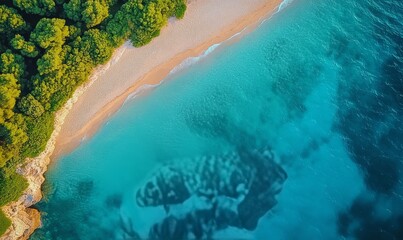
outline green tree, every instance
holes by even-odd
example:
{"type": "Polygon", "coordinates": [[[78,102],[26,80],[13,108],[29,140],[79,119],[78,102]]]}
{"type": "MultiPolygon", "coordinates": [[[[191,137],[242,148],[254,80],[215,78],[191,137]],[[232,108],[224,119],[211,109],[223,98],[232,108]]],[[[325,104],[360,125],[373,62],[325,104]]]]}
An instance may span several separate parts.
{"type": "Polygon", "coordinates": [[[48,140],[53,130],[54,116],[53,114],[48,112],[43,114],[39,117],[31,117],[25,118],[26,120],[27,131],[26,132],[28,136],[29,140],[25,142],[21,149],[22,155],[30,157],[34,157],[41,153],[45,148],[48,140]]]}
{"type": "Polygon", "coordinates": [[[40,76],[39,74],[32,77],[31,81],[33,81],[33,89],[31,93],[31,95],[41,103],[45,110],[49,110],[50,108],[50,102],[49,102],[52,94],[58,89],[58,81],[60,77],[54,73],[50,74],[48,74],[44,76],[40,76]]]}
{"type": "Polygon", "coordinates": [[[81,21],[82,15],[81,17],[82,7],[82,1],[80,0],[71,0],[67,3],[64,3],[63,6],[64,11],[67,17],[68,18],[74,21],[81,21]]]}
{"type": "Polygon", "coordinates": [[[17,32],[25,28],[26,28],[26,24],[24,20],[21,15],[19,15],[15,9],[2,5],[0,5],[0,33],[5,33],[9,34],[13,32],[17,32]]]}
{"type": "Polygon", "coordinates": [[[32,58],[37,56],[38,54],[38,52],[35,45],[31,42],[25,40],[24,37],[19,34],[17,34],[11,41],[11,46],[16,50],[20,50],[20,51],[23,56],[32,57],[32,58]]]}
{"type": "Polygon", "coordinates": [[[70,25],[69,28],[69,40],[73,40],[82,34],[82,32],[80,28],[74,25],[70,25]]]}
{"type": "Polygon", "coordinates": [[[45,49],[51,47],[64,45],[65,39],[69,34],[69,30],[68,26],[65,26],[65,20],[56,18],[42,18],[37,24],[30,36],[30,40],[35,43],[42,48],[45,49]]]}
{"type": "Polygon", "coordinates": [[[128,15],[123,10],[119,10],[107,24],[106,26],[106,30],[110,37],[111,42],[115,48],[121,45],[129,36],[130,29],[133,28],[133,24],[129,24],[129,22],[128,15]]]}
{"type": "Polygon", "coordinates": [[[184,17],[187,7],[185,3],[186,2],[181,1],[180,0],[175,8],[175,9],[174,13],[176,18],[181,19],[184,17]]]}
{"type": "Polygon", "coordinates": [[[23,116],[19,114],[14,114],[9,120],[1,124],[0,125],[0,141],[4,142],[7,144],[15,145],[17,149],[18,148],[24,143],[28,140],[28,139],[24,130],[25,130],[25,122],[23,116]]]}
{"type": "Polygon", "coordinates": [[[19,86],[16,79],[14,75],[10,74],[0,74],[0,124],[3,124],[13,116],[14,114],[13,110],[16,103],[16,99],[19,97],[20,91],[19,86]]]}
{"type": "Polygon", "coordinates": [[[0,237],[9,227],[10,225],[11,227],[11,220],[6,217],[4,213],[0,210],[0,237]]]}
{"type": "Polygon", "coordinates": [[[56,5],[55,1],[51,0],[13,0],[13,5],[26,12],[31,14],[44,15],[49,15],[53,13],[55,13],[56,8],[55,10],[56,5]]]}
{"type": "MultiPolygon", "coordinates": [[[[12,148],[12,145],[7,145],[5,141],[5,139],[3,141],[2,138],[3,138],[6,138],[1,136],[1,129],[3,128],[1,124],[0,125],[0,170],[4,167],[9,160],[15,155],[19,153],[18,152],[17,150],[12,148]]],[[[0,195],[0,200],[1,202],[4,197],[0,195]]]]}
{"type": "Polygon", "coordinates": [[[108,15],[109,7],[105,1],[101,0],[88,0],[83,4],[82,19],[85,23],[88,28],[93,27],[101,23],[108,15]]]}
{"type": "Polygon", "coordinates": [[[28,187],[28,183],[27,182],[22,176],[18,174],[14,171],[8,172],[4,171],[4,169],[1,169],[0,172],[0,206],[2,206],[11,201],[13,201],[17,200],[20,196],[22,192],[22,191],[28,187]]]}
{"type": "Polygon", "coordinates": [[[129,26],[132,26],[130,32],[131,30],[130,38],[134,46],[139,47],[144,45],[150,42],[154,37],[159,36],[161,28],[166,24],[169,17],[174,16],[183,17],[184,12],[183,5],[185,4],[183,0],[153,0],[149,1],[145,1],[141,2],[134,1],[130,1],[125,4],[124,10],[129,18],[129,26]]]}
{"type": "Polygon", "coordinates": [[[24,59],[21,55],[15,54],[14,54],[9,50],[8,50],[4,53],[0,54],[0,73],[7,74],[12,74],[14,75],[16,79],[20,79],[21,77],[25,75],[26,66],[25,65],[24,59]]]}
{"type": "Polygon", "coordinates": [[[42,115],[45,111],[44,108],[41,103],[37,100],[31,94],[27,94],[29,95],[25,96],[19,101],[18,106],[19,110],[23,113],[28,116],[34,117],[38,117],[42,115]]]}
{"type": "MultiPolygon", "coordinates": [[[[19,157],[19,152],[22,146],[28,139],[26,132],[26,127],[24,119],[21,114],[14,114],[11,118],[4,122],[0,124],[0,168],[2,168],[10,159],[19,157]]],[[[2,200],[3,196],[0,195],[0,201],[2,200]]]]}
{"type": "Polygon", "coordinates": [[[76,21],[80,21],[84,22],[87,28],[93,27],[101,23],[104,19],[108,17],[109,5],[111,3],[104,0],[90,0],[86,1],[78,0],[72,0],[63,5],[64,11],[69,19],[76,21]]]}
{"type": "Polygon", "coordinates": [[[63,67],[62,63],[63,59],[62,48],[61,46],[56,46],[47,50],[43,56],[37,60],[37,68],[40,75],[43,75],[51,73],[59,70],[63,67]]]}
{"type": "Polygon", "coordinates": [[[96,29],[91,29],[83,33],[82,38],[77,40],[76,45],[80,51],[89,56],[94,66],[100,64],[104,63],[111,57],[113,50],[112,46],[109,40],[109,36],[107,32],[96,29]]]}

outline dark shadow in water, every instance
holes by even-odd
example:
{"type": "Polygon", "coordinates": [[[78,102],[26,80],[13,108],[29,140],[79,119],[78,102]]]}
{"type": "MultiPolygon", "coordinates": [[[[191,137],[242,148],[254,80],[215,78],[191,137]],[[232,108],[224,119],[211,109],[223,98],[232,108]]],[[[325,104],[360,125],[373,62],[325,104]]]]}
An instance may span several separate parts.
{"type": "Polygon", "coordinates": [[[390,194],[399,182],[399,169],[402,165],[402,159],[403,145],[402,141],[403,137],[403,77],[402,73],[403,65],[402,63],[403,55],[398,56],[392,56],[383,63],[381,75],[379,77],[377,85],[368,83],[348,87],[349,94],[347,98],[342,100],[340,107],[340,130],[345,137],[352,157],[357,164],[362,168],[365,181],[369,189],[381,193],[390,194]]]}
{"type": "Polygon", "coordinates": [[[341,35],[338,31],[333,33],[333,38],[332,36],[331,41],[329,44],[327,55],[329,58],[332,57],[336,60],[339,61],[343,61],[344,54],[350,49],[348,49],[349,43],[348,39],[345,35],[341,35]]]}
{"type": "MultiPolygon", "coordinates": [[[[302,150],[300,154],[300,157],[304,159],[308,159],[312,153],[316,152],[323,144],[327,144],[329,141],[329,139],[327,138],[323,138],[319,139],[314,139],[309,142],[308,146],[307,146],[303,149],[302,150]]],[[[295,160],[295,155],[294,158],[295,160]]]]}
{"type": "MultiPolygon", "coordinates": [[[[267,78],[268,85],[263,87],[261,90],[266,92],[259,93],[260,95],[277,96],[284,104],[287,109],[288,120],[302,117],[307,110],[304,104],[306,98],[318,83],[320,75],[323,69],[322,65],[318,63],[318,56],[314,54],[309,50],[299,46],[294,39],[284,37],[282,38],[278,38],[271,42],[268,48],[264,50],[266,52],[267,78]],[[310,61],[306,61],[308,57],[310,61]]],[[[266,114],[275,114],[272,112],[266,112],[266,114]]],[[[263,102],[262,104],[268,104],[263,102]]]]}
{"type": "Polygon", "coordinates": [[[106,204],[107,208],[114,209],[119,209],[121,206],[123,201],[123,197],[122,194],[115,194],[108,196],[105,201],[105,206],[106,204]]]}
{"type": "Polygon", "coordinates": [[[232,226],[241,227],[237,214],[229,209],[219,208],[217,204],[214,204],[211,208],[207,209],[193,211],[186,214],[182,217],[179,217],[171,215],[165,218],[160,223],[154,224],[150,230],[149,239],[179,240],[190,239],[212,239],[214,232],[232,226]]]}
{"type": "Polygon", "coordinates": [[[78,196],[82,197],[87,198],[93,193],[94,188],[94,184],[93,180],[89,179],[90,180],[85,180],[78,182],[77,186],[76,187],[78,196]]]}
{"type": "Polygon", "coordinates": [[[373,35],[376,40],[380,46],[388,45],[391,41],[402,45],[403,39],[402,35],[403,25],[402,18],[403,20],[403,14],[401,1],[373,1],[373,4],[368,6],[368,9],[371,13],[374,20],[372,24],[373,30],[373,35]]]}
{"type": "Polygon", "coordinates": [[[376,209],[378,203],[372,200],[362,198],[358,197],[352,204],[349,209],[339,214],[338,221],[339,232],[342,236],[365,240],[382,240],[403,239],[403,214],[396,215],[388,218],[382,218],[381,216],[377,216],[376,209]]]}
{"type": "MultiPolygon", "coordinates": [[[[403,45],[399,46],[397,52],[399,53],[395,56],[393,56],[386,60],[382,66],[383,76],[384,81],[381,82],[381,87],[385,94],[385,95],[390,97],[390,101],[395,103],[392,105],[396,106],[398,111],[403,111],[403,52],[403,45]]],[[[402,41],[403,43],[403,38],[402,41]]]]}
{"type": "MultiPolygon", "coordinates": [[[[374,197],[357,197],[348,209],[339,213],[338,221],[339,233],[344,236],[359,239],[403,239],[403,212],[401,208],[403,204],[402,198],[403,140],[403,55],[402,36],[389,28],[398,25],[394,19],[389,18],[374,8],[369,9],[377,20],[373,24],[376,40],[386,46],[394,46],[394,52],[380,66],[380,70],[369,73],[370,67],[360,68],[359,64],[351,61],[350,50],[346,51],[339,61],[345,64],[339,91],[339,124],[337,128],[345,138],[351,157],[361,169],[368,191],[363,194],[374,197]],[[357,76],[361,77],[366,74],[368,79],[358,79],[357,76]],[[387,206],[394,202],[394,207],[387,206]],[[379,212],[387,212],[387,214],[379,214],[379,212]],[[385,21],[390,23],[385,25],[385,21]]],[[[386,1],[378,1],[373,4],[387,4],[386,1]]],[[[365,66],[371,66],[369,64],[360,62],[365,66]]],[[[395,3],[399,1],[389,1],[395,3]]]]}

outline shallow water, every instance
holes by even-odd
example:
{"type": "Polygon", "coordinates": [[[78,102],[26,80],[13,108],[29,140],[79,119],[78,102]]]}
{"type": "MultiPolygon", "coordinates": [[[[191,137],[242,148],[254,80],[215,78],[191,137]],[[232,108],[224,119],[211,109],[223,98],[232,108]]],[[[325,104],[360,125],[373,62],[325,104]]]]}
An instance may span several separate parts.
{"type": "Polygon", "coordinates": [[[138,98],[128,100],[121,110],[106,123],[97,134],[74,151],[53,164],[46,176],[45,197],[37,206],[41,211],[44,225],[30,239],[131,239],[164,236],[164,240],[200,236],[217,238],[276,239],[403,239],[403,74],[403,2],[398,0],[321,0],[297,0],[237,43],[217,47],[211,54],[185,69],[170,76],[162,85],[138,98]]]}

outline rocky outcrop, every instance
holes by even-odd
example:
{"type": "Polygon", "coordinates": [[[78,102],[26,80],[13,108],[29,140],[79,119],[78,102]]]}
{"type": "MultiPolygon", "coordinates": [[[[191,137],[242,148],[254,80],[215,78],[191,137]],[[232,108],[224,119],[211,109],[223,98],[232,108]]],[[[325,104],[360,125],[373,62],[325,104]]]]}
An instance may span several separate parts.
{"type": "MultiPolygon", "coordinates": [[[[12,206],[8,206],[10,209],[10,211],[16,211],[10,214],[17,214],[9,217],[13,220],[13,224],[1,239],[28,239],[33,232],[36,228],[40,227],[41,224],[40,219],[40,214],[38,210],[32,208],[28,208],[20,209],[19,206],[21,205],[16,205],[12,206]]],[[[11,213],[7,212],[9,214],[11,213]]]]}
{"type": "Polygon", "coordinates": [[[29,185],[22,196],[17,201],[7,205],[2,209],[5,213],[12,221],[12,225],[0,239],[3,240],[26,239],[31,235],[36,228],[40,227],[40,215],[37,209],[28,208],[42,199],[41,186],[45,179],[44,179],[43,175],[46,170],[49,163],[49,157],[40,155],[39,158],[29,159],[25,165],[18,168],[18,172],[26,178],[29,185]]]}

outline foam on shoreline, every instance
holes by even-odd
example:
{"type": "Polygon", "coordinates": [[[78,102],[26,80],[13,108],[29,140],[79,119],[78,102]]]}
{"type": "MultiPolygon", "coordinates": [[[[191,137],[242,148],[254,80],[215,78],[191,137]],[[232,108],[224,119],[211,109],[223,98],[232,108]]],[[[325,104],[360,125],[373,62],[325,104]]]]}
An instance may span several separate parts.
{"type": "MultiPolygon", "coordinates": [[[[213,44],[209,47],[203,52],[197,56],[192,56],[185,59],[179,64],[174,67],[168,74],[168,76],[173,75],[195,64],[209,55],[219,48],[219,47],[228,42],[239,36],[241,37],[244,32],[251,26],[246,26],[240,31],[236,33],[230,37],[221,42],[213,44]]],[[[133,99],[143,92],[159,86],[166,80],[164,79],[157,84],[145,84],[139,87],[133,92],[129,94],[123,104],[124,106],[128,101],[133,99]]],[[[277,11],[269,16],[261,17],[259,25],[260,26],[270,19],[276,14],[279,13],[292,3],[295,0],[284,0],[277,6],[277,11]]]]}

